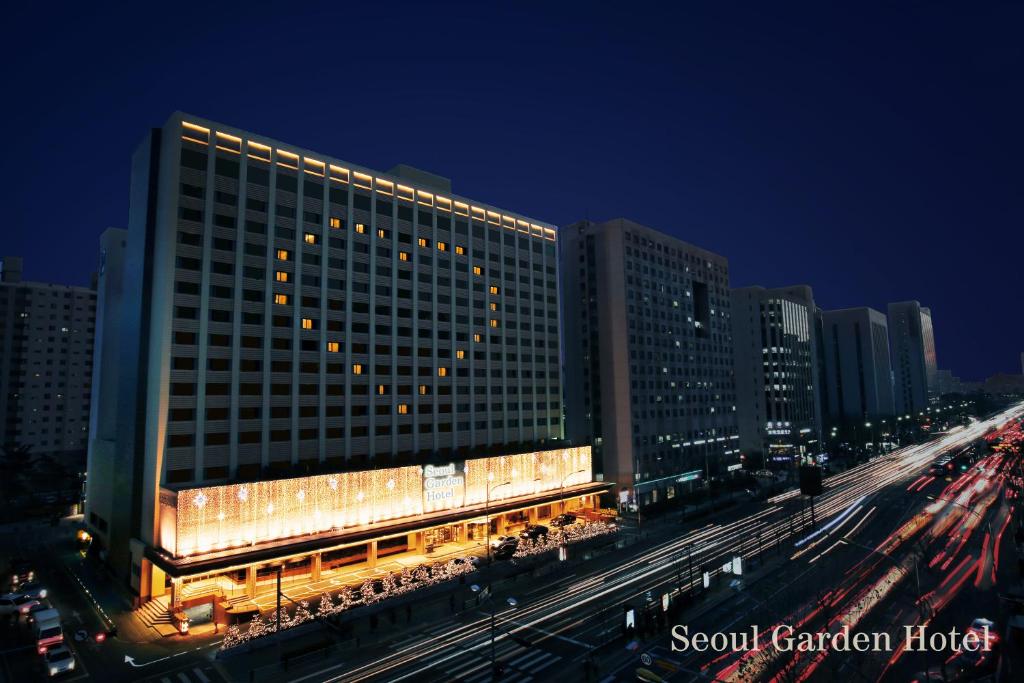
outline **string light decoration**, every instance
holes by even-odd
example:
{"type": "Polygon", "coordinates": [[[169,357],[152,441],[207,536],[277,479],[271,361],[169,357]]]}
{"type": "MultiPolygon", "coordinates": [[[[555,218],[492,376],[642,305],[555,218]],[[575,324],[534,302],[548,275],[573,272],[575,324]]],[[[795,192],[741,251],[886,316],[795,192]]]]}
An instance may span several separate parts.
{"type": "Polygon", "coordinates": [[[160,546],[176,557],[186,557],[235,548],[247,548],[261,543],[324,533],[466,507],[484,505],[491,481],[512,482],[507,486],[491,488],[489,503],[559,490],[564,480],[566,487],[592,482],[590,447],[577,447],[451,462],[441,465],[410,466],[197,488],[161,491],[160,546]]]}
{"type": "MultiPolygon", "coordinates": [[[[291,628],[315,619],[324,619],[347,610],[372,604],[430,586],[449,581],[476,570],[475,558],[464,557],[412,568],[406,567],[399,573],[389,573],[378,579],[367,579],[354,586],[346,585],[337,592],[337,599],[328,590],[322,593],[316,606],[312,608],[308,600],[301,600],[291,615],[285,606],[281,607],[281,630],[291,628]]],[[[550,531],[547,537],[534,540],[521,539],[515,558],[522,558],[552,551],[562,544],[570,544],[617,532],[616,525],[599,522],[585,522],[550,531]]],[[[276,632],[277,619],[272,609],[266,622],[258,613],[247,626],[231,625],[220,647],[223,651],[276,632]]]]}

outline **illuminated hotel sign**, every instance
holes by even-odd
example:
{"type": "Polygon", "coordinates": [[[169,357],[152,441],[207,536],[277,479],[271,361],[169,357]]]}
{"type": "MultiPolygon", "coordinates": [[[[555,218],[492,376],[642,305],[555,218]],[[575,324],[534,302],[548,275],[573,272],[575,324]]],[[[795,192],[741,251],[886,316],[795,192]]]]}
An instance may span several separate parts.
{"type": "Polygon", "coordinates": [[[175,490],[161,489],[158,546],[178,558],[318,534],[334,534],[353,528],[485,505],[488,496],[491,502],[527,497],[593,482],[590,447],[572,447],[537,452],[502,455],[434,465],[396,467],[175,490]]]}
{"type": "Polygon", "coordinates": [[[465,488],[464,463],[450,463],[443,466],[425,465],[423,469],[423,501],[425,509],[450,508],[456,508],[464,506],[465,488]]]}

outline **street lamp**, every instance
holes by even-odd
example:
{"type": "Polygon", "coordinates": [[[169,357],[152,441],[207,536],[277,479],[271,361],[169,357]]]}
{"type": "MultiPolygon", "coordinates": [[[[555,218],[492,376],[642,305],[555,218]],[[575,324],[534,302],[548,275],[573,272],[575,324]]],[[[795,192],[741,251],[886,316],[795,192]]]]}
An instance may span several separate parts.
{"type": "Polygon", "coordinates": [[[562,513],[565,513],[564,492],[565,482],[570,478],[578,474],[586,473],[586,469],[581,469],[567,475],[561,480],[560,487],[560,508],[562,513]]]}
{"type": "MultiPolygon", "coordinates": [[[[496,626],[495,622],[496,606],[491,598],[493,597],[490,582],[485,589],[476,584],[471,585],[471,590],[477,594],[480,602],[488,602],[490,606],[490,637],[491,663],[492,675],[496,680],[500,674],[496,661],[495,642],[495,632],[496,626]]],[[[510,596],[506,598],[506,603],[509,607],[513,608],[517,607],[518,603],[514,597],[510,596]]]]}
{"type": "MultiPolygon", "coordinates": [[[[494,489],[496,489],[506,485],[511,485],[511,481],[506,481],[487,488],[487,494],[485,502],[485,516],[486,534],[487,556],[488,564],[491,560],[490,524],[489,515],[489,504],[490,496],[494,489]]],[[[493,474],[489,474],[487,479],[492,480],[493,478],[493,474]]]]}

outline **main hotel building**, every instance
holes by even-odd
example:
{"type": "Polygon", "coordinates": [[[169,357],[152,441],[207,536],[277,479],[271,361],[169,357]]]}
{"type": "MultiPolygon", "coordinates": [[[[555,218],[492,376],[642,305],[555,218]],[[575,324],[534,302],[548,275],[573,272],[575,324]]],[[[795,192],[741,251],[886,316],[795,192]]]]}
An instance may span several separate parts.
{"type": "Polygon", "coordinates": [[[284,562],[289,574],[318,579],[334,569],[360,563],[374,567],[377,557],[484,538],[486,519],[495,532],[513,520],[542,518],[563,495],[573,507],[592,502],[603,485],[593,481],[589,447],[565,448],[562,420],[556,234],[554,227],[451,194],[448,180],[402,165],[385,174],[180,112],[146,137],[133,158],[128,241],[122,259],[107,259],[106,274],[120,284],[100,283],[102,319],[114,321],[103,337],[118,340],[117,354],[97,353],[94,405],[113,414],[101,417],[90,444],[86,522],[113,570],[129,582],[142,601],[169,593],[172,607],[187,594],[193,601],[254,592],[284,562]]]}

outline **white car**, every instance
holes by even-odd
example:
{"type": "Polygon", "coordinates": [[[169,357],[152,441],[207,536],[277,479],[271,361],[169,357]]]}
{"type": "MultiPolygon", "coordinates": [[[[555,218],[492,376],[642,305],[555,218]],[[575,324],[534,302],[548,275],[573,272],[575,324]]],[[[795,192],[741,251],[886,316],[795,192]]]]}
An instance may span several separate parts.
{"type": "Polygon", "coordinates": [[[48,591],[44,586],[37,582],[32,581],[21,584],[18,589],[17,592],[35,599],[40,600],[46,598],[48,595],[48,591]]]}
{"type": "Polygon", "coordinates": [[[75,656],[70,649],[62,645],[50,649],[45,653],[44,662],[48,676],[53,677],[65,672],[74,671],[76,664],[75,656]]]}

